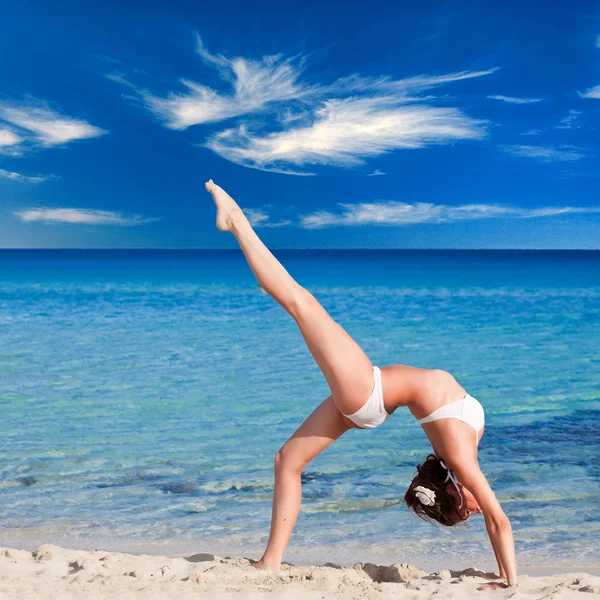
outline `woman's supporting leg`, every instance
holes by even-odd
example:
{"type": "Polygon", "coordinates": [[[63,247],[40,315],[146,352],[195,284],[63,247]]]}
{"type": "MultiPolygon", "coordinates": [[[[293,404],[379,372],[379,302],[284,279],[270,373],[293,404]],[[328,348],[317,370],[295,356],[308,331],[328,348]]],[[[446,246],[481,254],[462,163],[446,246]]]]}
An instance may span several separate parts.
{"type": "Polygon", "coordinates": [[[217,206],[217,227],[223,231],[230,231],[236,238],[260,286],[276,300],[295,320],[313,357],[322,371],[330,388],[335,403],[342,414],[352,414],[361,408],[368,398],[374,386],[372,365],[365,353],[340,325],[335,322],[313,296],[295,281],[262,242],[235,201],[223,190],[210,180],[205,186],[212,195],[217,206]]]}
{"type": "Polygon", "coordinates": [[[267,567],[279,569],[287,544],[290,538],[300,509],[301,499],[301,472],[314,458],[349,429],[345,423],[331,396],[330,396],[317,407],[278,452],[275,458],[275,483],[269,540],[263,556],[254,566],[258,568],[267,567]]]}

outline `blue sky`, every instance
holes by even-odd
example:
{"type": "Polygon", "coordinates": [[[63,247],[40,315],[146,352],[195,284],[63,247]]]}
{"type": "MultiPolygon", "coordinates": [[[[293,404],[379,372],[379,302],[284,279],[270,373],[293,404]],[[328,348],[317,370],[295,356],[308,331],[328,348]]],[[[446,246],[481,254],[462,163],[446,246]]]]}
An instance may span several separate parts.
{"type": "Polygon", "coordinates": [[[202,184],[211,177],[235,197],[270,247],[525,248],[600,248],[600,10],[595,2],[480,2],[222,2],[129,2],[125,3],[25,2],[3,5],[0,26],[1,81],[0,98],[0,247],[234,247],[235,240],[214,228],[214,208],[202,184]]]}

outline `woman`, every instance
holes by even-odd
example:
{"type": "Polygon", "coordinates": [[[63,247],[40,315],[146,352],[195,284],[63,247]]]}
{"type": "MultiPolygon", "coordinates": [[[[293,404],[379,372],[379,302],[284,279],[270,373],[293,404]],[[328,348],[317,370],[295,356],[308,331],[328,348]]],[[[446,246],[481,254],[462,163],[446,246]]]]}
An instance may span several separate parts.
{"type": "Polygon", "coordinates": [[[489,582],[479,589],[498,589],[516,584],[516,567],[511,526],[478,465],[477,447],[483,433],[484,423],[483,409],[448,372],[395,365],[380,369],[372,364],[361,348],[328,314],[311,293],[297,283],[260,240],[236,202],[211,180],[205,185],[217,205],[217,228],[235,236],[260,286],[278,302],[294,319],[313,357],[324,375],[332,393],[313,412],[275,455],[275,482],[270,537],[262,558],[254,565],[258,568],[279,568],[299,512],[301,500],[301,473],[310,461],[348,430],[354,428],[373,428],[384,422],[396,408],[406,406],[419,421],[434,450],[420,467],[405,496],[408,506],[422,518],[450,526],[468,519],[473,514],[482,512],[499,568],[499,576],[507,582],[489,582]]]}

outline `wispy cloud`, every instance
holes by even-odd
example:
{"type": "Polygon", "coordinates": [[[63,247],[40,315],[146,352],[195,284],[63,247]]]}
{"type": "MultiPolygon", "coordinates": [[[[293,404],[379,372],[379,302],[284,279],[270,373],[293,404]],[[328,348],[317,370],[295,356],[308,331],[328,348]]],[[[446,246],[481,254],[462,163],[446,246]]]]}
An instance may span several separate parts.
{"type": "Polygon", "coordinates": [[[582,111],[571,109],[566,117],[561,120],[560,124],[555,126],[556,129],[580,129],[581,127],[578,123],[578,118],[582,111]]]}
{"type": "Polygon", "coordinates": [[[127,216],[118,212],[88,209],[68,208],[30,208],[23,210],[14,212],[14,214],[24,222],[62,223],[94,225],[105,225],[126,226],[139,225],[160,220],[159,217],[150,218],[137,215],[127,216]]]}
{"type": "Polygon", "coordinates": [[[486,98],[506,102],[504,103],[517,104],[528,104],[541,102],[543,100],[540,98],[531,98],[513,97],[501,95],[490,95],[486,98]]]}
{"type": "Polygon", "coordinates": [[[0,148],[9,146],[13,146],[19,143],[23,139],[16,134],[12,131],[7,129],[0,129],[0,148]]]}
{"type": "Polygon", "coordinates": [[[368,176],[382,176],[387,174],[379,169],[377,169],[371,173],[368,174],[368,176]]]}
{"type": "MultiPolygon", "coordinates": [[[[286,57],[281,54],[265,56],[258,60],[241,57],[228,58],[223,55],[210,53],[203,44],[201,37],[196,35],[197,51],[204,63],[217,69],[220,77],[230,88],[229,93],[220,93],[203,84],[186,79],[179,79],[184,90],[167,92],[163,97],[143,88],[136,88],[121,74],[109,74],[108,78],[127,85],[134,89],[148,109],[166,126],[173,129],[185,129],[193,125],[216,122],[260,112],[273,105],[295,101],[309,104],[325,96],[336,96],[360,93],[379,93],[400,95],[404,101],[425,100],[411,96],[442,85],[491,74],[498,69],[482,71],[464,71],[441,75],[421,75],[398,80],[386,76],[378,77],[364,77],[354,74],[337,80],[330,84],[310,84],[301,80],[306,61],[306,57],[286,57]]],[[[289,110],[285,109],[284,123],[294,121],[289,110]]]]}
{"type": "Polygon", "coordinates": [[[12,142],[13,144],[21,142],[23,138],[33,143],[47,147],[61,145],[72,141],[98,137],[107,133],[105,130],[92,125],[83,119],[64,116],[49,107],[41,101],[31,100],[26,103],[12,103],[5,101],[0,101],[0,119],[19,129],[18,134],[9,131],[9,135],[18,135],[19,139],[12,142]]]}
{"type": "Polygon", "coordinates": [[[338,79],[332,84],[323,88],[326,93],[349,93],[372,92],[400,94],[403,101],[424,101],[434,99],[435,96],[418,97],[417,95],[424,92],[447,84],[489,75],[494,73],[500,69],[496,68],[480,71],[462,71],[440,75],[434,75],[424,74],[396,80],[388,76],[372,77],[366,77],[355,74],[338,79]]]}
{"type": "Polygon", "coordinates": [[[266,210],[262,209],[242,208],[243,211],[251,225],[256,228],[259,227],[263,227],[276,228],[285,226],[290,224],[291,220],[284,220],[273,222],[270,216],[266,210]]]}
{"type": "MultiPolygon", "coordinates": [[[[296,58],[286,58],[281,55],[266,56],[259,60],[246,59],[241,57],[229,58],[222,55],[211,54],[205,47],[200,37],[197,36],[197,52],[205,63],[216,68],[219,72],[220,77],[230,85],[231,91],[226,94],[220,93],[205,85],[186,79],[179,80],[185,90],[180,92],[169,92],[164,98],[141,88],[137,90],[143,102],[167,127],[174,129],[185,129],[193,125],[220,121],[234,117],[258,112],[270,103],[295,100],[319,91],[319,86],[309,86],[298,82],[304,61],[296,58]]],[[[121,82],[125,81],[121,76],[121,82]]]]}
{"type": "Polygon", "coordinates": [[[541,135],[542,131],[541,129],[531,129],[522,133],[521,134],[521,135],[526,136],[536,136],[541,135]]]}
{"type": "Polygon", "coordinates": [[[600,48],[600,36],[599,34],[596,38],[596,47],[599,48],[600,48]]]}
{"type": "Polygon", "coordinates": [[[48,180],[52,176],[28,176],[15,172],[8,171],[0,168],[0,180],[5,179],[18,182],[24,182],[37,183],[42,182],[48,180]]]}
{"type": "Polygon", "coordinates": [[[577,161],[587,156],[584,149],[574,146],[569,145],[553,146],[513,145],[500,145],[499,148],[502,152],[514,156],[528,158],[544,162],[568,162],[577,161]]]}
{"type": "Polygon", "coordinates": [[[581,98],[588,99],[600,99],[600,85],[595,86],[589,89],[584,92],[578,92],[578,93],[581,98]]]}
{"type": "Polygon", "coordinates": [[[428,203],[407,203],[391,201],[387,202],[360,203],[352,204],[339,202],[340,212],[319,211],[300,217],[299,226],[308,229],[317,229],[340,226],[364,226],[369,225],[396,226],[429,223],[445,223],[469,220],[548,217],[567,214],[586,213],[600,213],[600,207],[550,207],[533,209],[481,204],[475,204],[456,206],[428,203]]]}
{"type": "Polygon", "coordinates": [[[208,51],[198,35],[197,51],[204,63],[215,69],[228,88],[226,92],[218,91],[203,84],[185,79],[180,80],[182,89],[160,95],[132,84],[121,74],[108,76],[128,86],[139,101],[166,127],[180,130],[196,125],[237,119],[232,126],[212,134],[203,145],[228,160],[252,168],[288,174],[307,175],[306,167],[312,165],[335,165],[345,167],[362,164],[368,158],[397,149],[415,148],[464,140],[476,140],[484,138],[486,122],[470,118],[459,108],[437,106],[441,102],[447,103],[449,99],[421,94],[440,86],[488,75],[498,70],[466,71],[437,75],[419,75],[396,80],[390,77],[365,77],[355,74],[327,83],[311,84],[303,79],[306,59],[302,57],[266,56],[258,60],[214,54],[208,51]],[[274,118],[267,121],[257,114],[269,112],[274,118]]]}
{"type": "Polygon", "coordinates": [[[213,135],[205,145],[219,155],[235,163],[256,168],[282,172],[288,164],[299,168],[308,165],[335,165],[349,167],[363,164],[366,158],[373,157],[396,149],[414,149],[436,144],[444,144],[459,140],[475,140],[484,138],[486,122],[473,119],[463,114],[459,109],[410,104],[399,104],[394,97],[355,97],[342,100],[329,100],[320,108],[315,111],[315,121],[310,125],[279,132],[263,134],[253,134],[245,124],[213,135]]]}

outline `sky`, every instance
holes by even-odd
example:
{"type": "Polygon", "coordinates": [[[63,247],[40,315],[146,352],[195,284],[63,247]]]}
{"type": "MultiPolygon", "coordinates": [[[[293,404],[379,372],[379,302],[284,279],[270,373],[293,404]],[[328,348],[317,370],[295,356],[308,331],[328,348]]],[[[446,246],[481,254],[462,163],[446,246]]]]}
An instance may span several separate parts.
{"type": "Polygon", "coordinates": [[[464,1],[440,2],[323,1],[115,2],[21,1],[0,6],[0,248],[233,248],[236,239],[215,229],[215,208],[203,185],[211,177],[237,200],[262,238],[271,248],[600,248],[600,7],[597,2],[464,1]]]}

